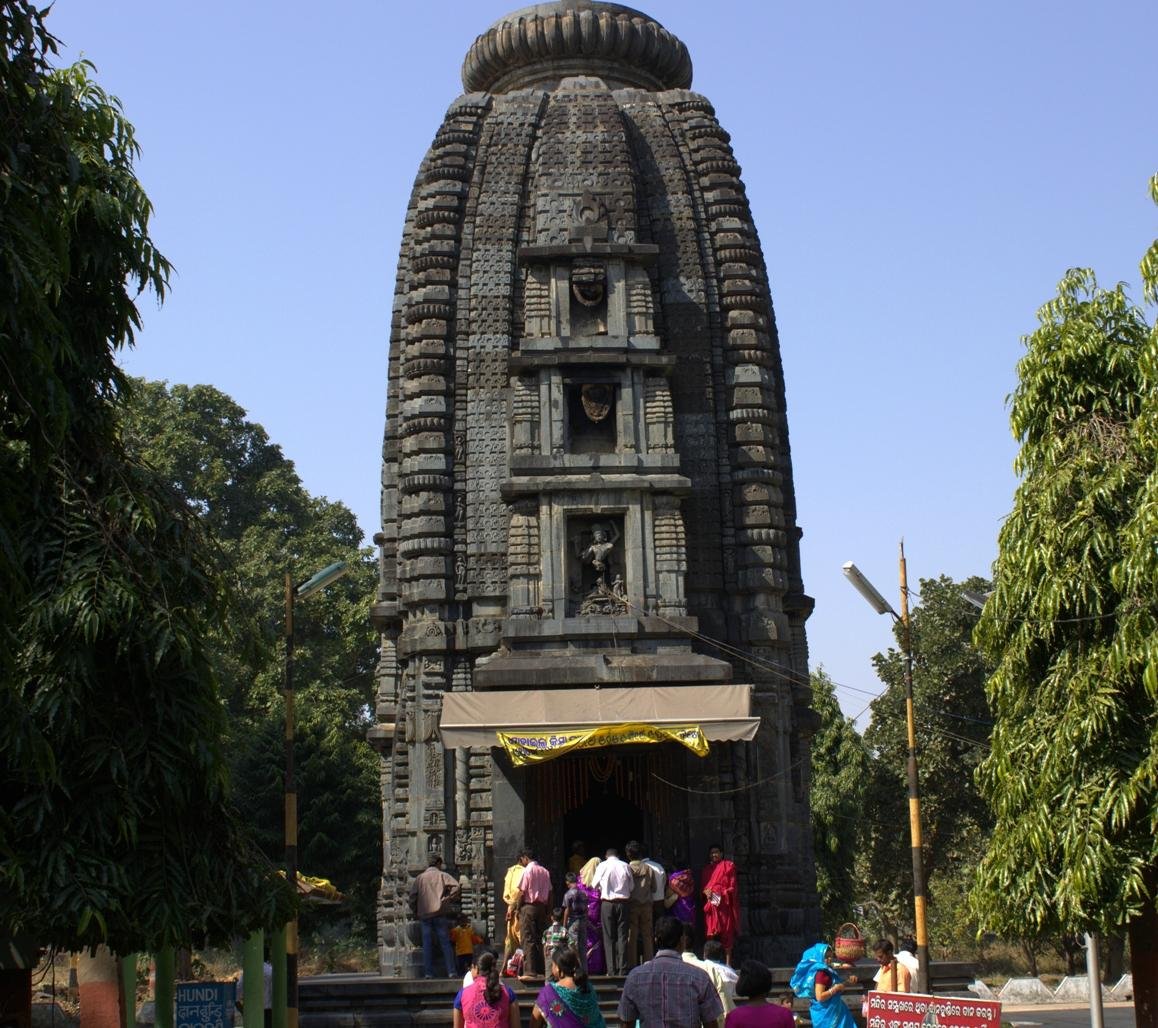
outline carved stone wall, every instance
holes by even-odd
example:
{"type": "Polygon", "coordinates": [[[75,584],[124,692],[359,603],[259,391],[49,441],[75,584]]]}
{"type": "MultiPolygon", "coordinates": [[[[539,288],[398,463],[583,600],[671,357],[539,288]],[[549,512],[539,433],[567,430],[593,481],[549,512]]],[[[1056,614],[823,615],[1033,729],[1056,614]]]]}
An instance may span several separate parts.
{"type": "Polygon", "coordinates": [[[418,935],[405,907],[409,881],[435,851],[463,878],[464,910],[494,937],[502,927],[495,882],[518,837],[531,830],[522,805],[526,782],[489,749],[444,750],[436,729],[446,693],[478,689],[622,682],[752,682],[761,729],[752,744],[714,744],[708,757],[679,764],[680,829],[664,837],[672,847],[719,839],[741,867],[747,953],[782,961],[811,941],[818,928],[808,809],[809,691],[804,623],[812,606],[802,587],[781,360],[763,257],[735,157],[707,99],[690,91],[690,62],[682,43],[644,14],[595,1],[578,10],[541,4],[481,36],[463,71],[471,90],[452,104],[421,165],[405,220],[392,321],[383,463],[379,593],[372,614],[382,636],[374,742],[382,755],[383,875],[378,914],[381,967],[389,974],[415,971],[418,935]],[[594,574],[572,550],[576,525],[593,536],[595,525],[614,526],[612,575],[594,574]],[[711,639],[739,654],[730,667],[715,657],[711,639]],[[577,567],[585,576],[582,597],[567,592],[577,567]]]}

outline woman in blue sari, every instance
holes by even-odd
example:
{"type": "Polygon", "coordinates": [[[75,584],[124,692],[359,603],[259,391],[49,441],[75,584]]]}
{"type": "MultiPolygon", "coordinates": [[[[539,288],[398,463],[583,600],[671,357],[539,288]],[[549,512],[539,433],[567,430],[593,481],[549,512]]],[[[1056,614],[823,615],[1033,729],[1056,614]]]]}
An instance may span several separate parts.
{"type": "Polygon", "coordinates": [[[828,944],[820,942],[806,950],[796,968],[790,981],[790,987],[797,996],[810,1000],[811,1021],[814,1028],[856,1028],[855,1020],[844,1002],[842,995],[848,986],[858,983],[855,975],[844,979],[834,967],[833,950],[828,944]]]}

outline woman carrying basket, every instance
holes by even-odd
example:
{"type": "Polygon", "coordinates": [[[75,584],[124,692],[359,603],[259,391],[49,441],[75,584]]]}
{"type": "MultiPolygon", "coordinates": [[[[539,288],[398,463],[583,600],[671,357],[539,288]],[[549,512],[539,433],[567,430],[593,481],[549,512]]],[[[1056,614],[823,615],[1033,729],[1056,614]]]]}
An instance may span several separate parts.
{"type": "Polygon", "coordinates": [[[810,1012],[813,1028],[856,1028],[855,1019],[844,1002],[843,995],[849,985],[856,985],[858,980],[855,974],[844,979],[835,968],[835,957],[832,947],[825,943],[819,942],[805,951],[790,980],[790,986],[796,995],[810,1000],[810,1012]]]}

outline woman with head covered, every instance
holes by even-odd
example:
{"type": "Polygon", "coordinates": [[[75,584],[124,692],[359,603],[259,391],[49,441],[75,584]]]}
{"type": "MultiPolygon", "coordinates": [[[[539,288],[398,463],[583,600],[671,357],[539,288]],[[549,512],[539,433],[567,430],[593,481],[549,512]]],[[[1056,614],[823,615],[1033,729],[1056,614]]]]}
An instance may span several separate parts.
{"type": "Polygon", "coordinates": [[[848,986],[858,984],[855,974],[846,979],[836,970],[833,948],[825,942],[818,942],[804,953],[791,978],[790,985],[796,996],[810,1000],[810,1016],[814,1028],[855,1028],[856,1023],[842,997],[848,986]]]}

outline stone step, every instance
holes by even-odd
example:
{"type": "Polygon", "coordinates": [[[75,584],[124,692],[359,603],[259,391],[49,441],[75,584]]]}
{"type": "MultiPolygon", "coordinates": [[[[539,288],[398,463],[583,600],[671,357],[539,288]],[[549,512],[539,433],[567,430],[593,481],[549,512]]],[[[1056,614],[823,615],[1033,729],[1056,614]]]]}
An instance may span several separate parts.
{"type": "MultiPolygon", "coordinates": [[[[373,973],[324,975],[304,978],[299,982],[299,1017],[301,1028],[384,1028],[407,1025],[452,1025],[453,1000],[461,984],[461,979],[418,979],[386,978],[373,973]]],[[[966,988],[976,975],[974,965],[962,962],[938,962],[933,965],[933,991],[938,994],[969,994],[966,988]]],[[[613,1024],[624,978],[610,976],[595,976],[591,979],[606,1019],[613,1024]]],[[[506,978],[504,982],[513,988],[528,1020],[530,1008],[542,985],[542,980],[529,982],[506,978]]],[[[793,968],[772,968],[774,992],[785,989],[793,968]]],[[[845,1003],[858,1015],[860,1010],[861,990],[855,988],[848,991],[845,1003]]],[[[877,965],[866,961],[854,970],[862,982],[871,978],[877,965]]],[[[807,1016],[807,1003],[798,999],[797,1012],[807,1016]]]]}
{"type": "MultiPolygon", "coordinates": [[[[453,1002],[462,982],[457,979],[413,979],[387,978],[369,975],[330,975],[305,978],[299,982],[299,1022],[302,1028],[372,1028],[407,1025],[439,1025],[452,1023],[453,1002]]],[[[616,1011],[623,982],[623,978],[600,976],[591,979],[605,1017],[610,1019],[616,1011]]],[[[514,990],[528,1022],[530,1009],[542,985],[542,981],[523,982],[517,979],[503,978],[504,983],[514,990]]]]}

